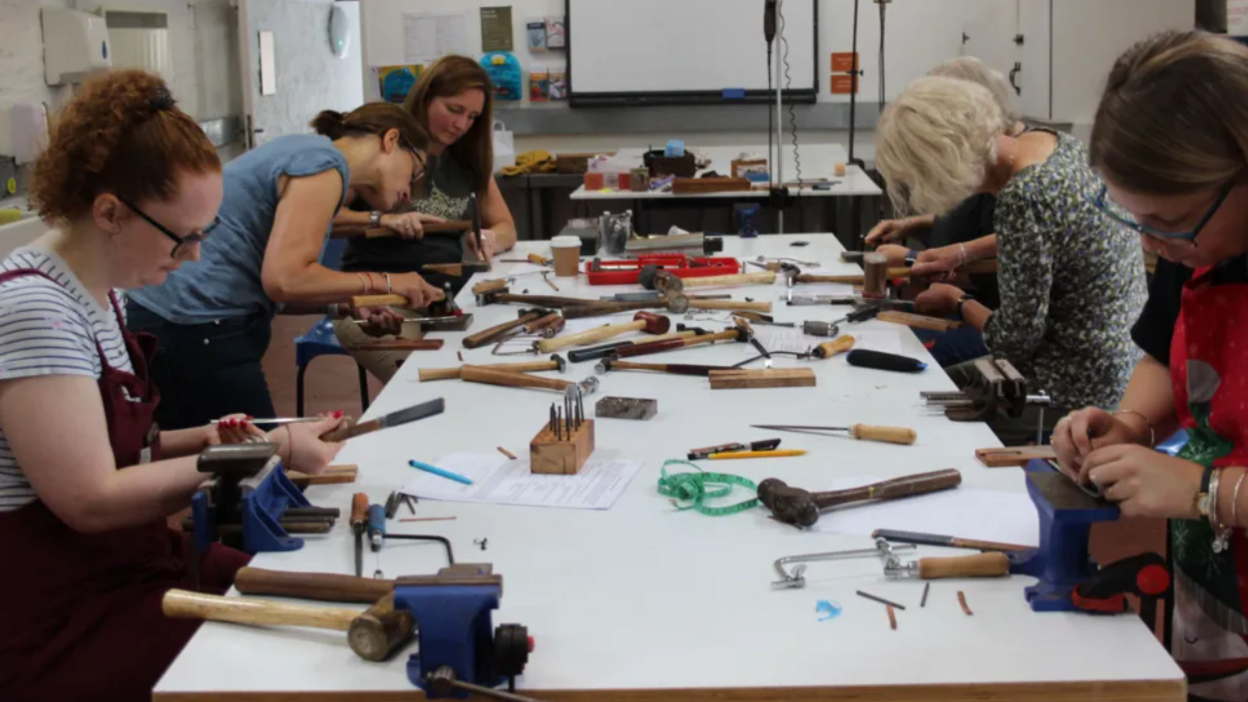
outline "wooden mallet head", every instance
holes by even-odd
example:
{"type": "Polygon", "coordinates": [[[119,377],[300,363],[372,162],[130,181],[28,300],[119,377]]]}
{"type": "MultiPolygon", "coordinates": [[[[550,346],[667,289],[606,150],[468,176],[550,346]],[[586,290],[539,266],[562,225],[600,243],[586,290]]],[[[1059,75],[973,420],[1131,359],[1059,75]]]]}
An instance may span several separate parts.
{"type": "Polygon", "coordinates": [[[664,315],[655,314],[650,312],[640,311],[635,314],[634,321],[644,321],[646,324],[642,331],[648,334],[657,335],[668,333],[671,327],[671,319],[664,315]]]}
{"type": "Polygon", "coordinates": [[[411,640],[415,631],[415,622],[412,613],[407,610],[396,610],[393,590],[352,621],[348,630],[348,643],[352,650],[363,659],[373,661],[383,661],[395,650],[411,640]]]}

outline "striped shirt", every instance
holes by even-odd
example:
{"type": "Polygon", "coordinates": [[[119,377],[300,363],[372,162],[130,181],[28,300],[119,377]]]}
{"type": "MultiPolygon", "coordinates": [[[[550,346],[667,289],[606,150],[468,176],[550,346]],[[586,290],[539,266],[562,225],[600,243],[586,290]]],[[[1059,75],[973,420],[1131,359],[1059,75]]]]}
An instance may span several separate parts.
{"type": "MultiPolygon", "coordinates": [[[[48,250],[26,247],[16,250],[0,263],[0,272],[22,269],[38,269],[58,282],[34,274],[0,283],[0,381],[47,375],[83,376],[99,379],[102,368],[96,342],[105,352],[109,365],[116,370],[134,372],[113,309],[103,307],[89,293],[59,256],[48,250]]],[[[12,511],[36,499],[36,494],[19,466],[0,424],[0,512],[12,511]]]]}

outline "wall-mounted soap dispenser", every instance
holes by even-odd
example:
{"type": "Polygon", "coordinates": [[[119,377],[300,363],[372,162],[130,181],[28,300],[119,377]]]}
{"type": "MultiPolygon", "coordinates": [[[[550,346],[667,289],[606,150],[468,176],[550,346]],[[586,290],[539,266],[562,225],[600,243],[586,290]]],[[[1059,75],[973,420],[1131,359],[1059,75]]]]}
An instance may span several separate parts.
{"type": "Polygon", "coordinates": [[[45,71],[46,82],[50,85],[60,85],[80,82],[90,73],[112,67],[108,32],[104,17],[76,10],[45,8],[41,10],[42,19],[45,71]]]}

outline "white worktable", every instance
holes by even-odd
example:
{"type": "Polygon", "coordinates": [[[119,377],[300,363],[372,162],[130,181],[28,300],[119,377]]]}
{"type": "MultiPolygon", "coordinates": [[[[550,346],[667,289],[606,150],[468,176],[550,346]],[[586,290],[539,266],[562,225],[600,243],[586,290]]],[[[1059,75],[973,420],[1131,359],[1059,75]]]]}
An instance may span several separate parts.
{"type": "MultiPolygon", "coordinates": [[[[650,421],[598,420],[596,459],[643,460],[646,465],[612,510],[599,512],[421,501],[419,516],[456,515],[456,521],[390,525],[393,532],[445,534],[462,562],[490,562],[505,581],[496,623],[524,623],[537,642],[519,691],[547,700],[938,700],[1185,699],[1183,675],[1138,617],[1031,612],[1022,594],[1031,577],[933,583],[927,607],[917,607],[922,581],[886,581],[875,558],[811,564],[805,590],[773,591],[773,561],[781,556],[870,546],[868,537],[800,531],[770,520],[762,509],[719,519],[676,510],[655,489],[661,465],[694,447],[783,436],[784,447],[810,449],[805,457],[715,463],[711,468],[820,490],[837,477],[864,474],[885,478],[941,468],[961,469],[965,487],[1023,491],[1020,469],[985,469],[973,458],[973,449],[999,445],[984,424],[958,424],[920,408],[919,391],[953,388],[938,368],[907,375],[849,367],[842,357],[811,363],[778,359],[777,366],[807,365],[817,372],[816,388],[710,391],[706,379],[628,372],[607,374],[599,394],[586,400],[588,416],[598,396],[657,397],[660,415],[650,421]],[[749,429],[749,423],[849,424],[855,422],[913,426],[920,439],[911,447],[749,429]],[[905,603],[896,632],[889,629],[883,607],[853,595],[858,588],[905,603]],[[836,600],[845,610],[836,620],[817,622],[818,600],[836,600]],[[975,616],[963,615],[954,595],[964,589],[975,616]],[[472,545],[488,537],[487,552],[472,545]]],[[[207,622],[168,671],[154,692],[157,700],[421,699],[405,675],[406,651],[383,664],[363,662],[351,652],[341,631],[255,628],[207,622]]],[[[448,381],[419,384],[416,368],[455,366],[462,334],[450,334],[442,351],[414,354],[374,403],[370,416],[445,396],[446,414],[351,441],[338,460],[360,466],[360,483],[309,488],[313,503],[349,511],[352,492],[365,491],[378,503],[413,476],[405,461],[457,451],[491,452],[501,445],[520,455],[543,424],[556,393],[448,381]]],[[[252,565],[274,569],[351,573],[354,545],[344,518],[327,538],[310,537],[302,551],[259,554],[252,565]]],[[[832,235],[793,235],[727,242],[727,254],[751,258],[761,253],[833,262],[841,249],[832,235]],[[803,249],[787,246],[797,239],[813,242],[803,249]]],[[[433,573],[445,564],[441,546],[389,542],[379,556],[386,576],[433,573]]],[[[669,353],[670,362],[732,364],[746,358],[738,344],[669,353]]],[[[476,316],[473,332],[516,316],[517,305],[477,308],[466,291],[459,301],[476,316]]],[[[775,314],[783,320],[832,319],[845,309],[778,306],[775,314]]],[[[557,278],[562,295],[595,297],[622,289],[591,286],[557,278]]],[[[910,331],[873,320],[859,329],[901,329],[905,353],[931,360],[910,331]]],[[[533,275],[520,277],[512,291],[555,294],[533,275]]],[[[757,299],[781,299],[783,286],[734,290],[757,299]]],[[[498,362],[488,347],[462,353],[469,363],[498,362]]],[[[573,365],[565,377],[578,380],[592,373],[591,363],[573,365]]],[[[368,552],[364,571],[371,574],[378,561],[368,552]]],[[[949,551],[922,547],[919,556],[949,551]]],[[[525,242],[520,252],[545,248],[525,242]]]]}

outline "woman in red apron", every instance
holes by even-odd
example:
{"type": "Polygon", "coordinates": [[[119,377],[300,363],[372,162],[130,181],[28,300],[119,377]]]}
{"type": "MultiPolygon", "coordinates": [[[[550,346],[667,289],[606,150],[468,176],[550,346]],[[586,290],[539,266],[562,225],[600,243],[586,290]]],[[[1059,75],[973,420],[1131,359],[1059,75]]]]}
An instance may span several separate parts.
{"type": "MultiPolygon", "coordinates": [[[[221,200],[220,164],[212,146],[193,121],[179,110],[159,77],[128,70],[90,80],[61,114],[49,146],[38,162],[31,197],[45,219],[60,226],[0,263],[0,557],[7,566],[0,582],[0,701],[67,700],[149,700],[154,684],[196,629],[194,621],[165,619],[160,600],[170,587],[189,587],[187,539],[166,526],[166,517],[184,508],[201,480],[195,457],[207,444],[240,440],[259,431],[237,419],[214,426],[162,434],[151,420],[160,395],[148,376],[154,341],[128,333],[113,289],[157,284],[182,261],[194,259],[221,200]]],[[[302,470],[321,471],[339,448],[315,438],[341,421],[331,418],[280,433],[282,459],[302,470]]],[[[202,589],[223,594],[248,556],[216,544],[201,560],[202,589]]]]}
{"type": "Polygon", "coordinates": [[[1150,299],[1132,335],[1147,355],[1138,365],[1117,412],[1088,407],[1061,420],[1053,439],[1063,471],[1079,480],[1099,485],[1108,499],[1119,502],[1123,515],[1169,518],[1175,591],[1171,652],[1188,677],[1190,700],[1248,701],[1248,545],[1242,528],[1248,525],[1248,361],[1248,48],[1228,39],[1190,32],[1162,34],[1138,45],[1121,57],[1112,71],[1096,119],[1090,152],[1093,164],[1106,181],[1097,205],[1137,229],[1146,249],[1161,256],[1150,290],[1150,299]],[[1152,448],[1182,427],[1190,439],[1175,458],[1152,448]]]}

